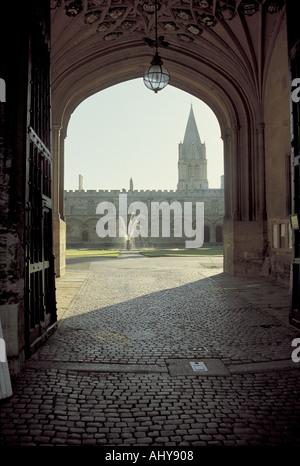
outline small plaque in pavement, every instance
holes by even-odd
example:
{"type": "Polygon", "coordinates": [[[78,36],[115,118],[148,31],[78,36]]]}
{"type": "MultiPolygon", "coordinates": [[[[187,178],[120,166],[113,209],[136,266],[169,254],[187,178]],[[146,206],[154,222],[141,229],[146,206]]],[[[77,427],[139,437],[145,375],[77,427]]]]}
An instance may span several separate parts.
{"type": "Polygon", "coordinates": [[[199,362],[190,362],[190,364],[193,370],[196,371],[206,371],[208,370],[205,364],[203,364],[205,363],[201,361],[199,362]]]}
{"type": "Polygon", "coordinates": [[[229,376],[230,372],[220,359],[204,359],[200,361],[188,359],[179,359],[167,359],[166,362],[169,374],[172,376],[183,376],[187,375],[204,376],[229,376]]]}

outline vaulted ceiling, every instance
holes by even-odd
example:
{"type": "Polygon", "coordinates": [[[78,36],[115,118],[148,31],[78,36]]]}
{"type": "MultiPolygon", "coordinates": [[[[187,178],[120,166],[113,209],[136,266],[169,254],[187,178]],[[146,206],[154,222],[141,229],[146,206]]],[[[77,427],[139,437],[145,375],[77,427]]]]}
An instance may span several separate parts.
{"type": "MultiPolygon", "coordinates": [[[[259,114],[268,65],[278,30],[285,14],[283,0],[224,0],[164,0],[158,2],[158,23],[159,53],[171,75],[170,84],[188,92],[205,101],[217,115],[223,131],[231,125],[239,126],[242,119],[252,119],[252,113],[259,114]]],[[[154,54],[155,24],[154,1],[128,0],[51,0],[52,14],[52,70],[53,122],[66,127],[71,114],[79,103],[92,94],[112,85],[131,79],[143,76],[154,54]]]]}

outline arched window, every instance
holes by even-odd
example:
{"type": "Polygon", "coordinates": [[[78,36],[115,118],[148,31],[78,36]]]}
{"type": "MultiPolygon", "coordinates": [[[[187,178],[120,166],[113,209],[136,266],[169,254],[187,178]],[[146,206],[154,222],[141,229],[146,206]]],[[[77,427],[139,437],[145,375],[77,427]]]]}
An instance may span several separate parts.
{"type": "Polygon", "coordinates": [[[222,228],[222,226],[216,226],[216,232],[215,230],[216,236],[216,242],[221,243],[222,243],[223,239],[222,228]]]}
{"type": "Polygon", "coordinates": [[[88,240],[89,235],[87,230],[84,230],[82,234],[82,240],[83,242],[87,242],[88,240]]]}

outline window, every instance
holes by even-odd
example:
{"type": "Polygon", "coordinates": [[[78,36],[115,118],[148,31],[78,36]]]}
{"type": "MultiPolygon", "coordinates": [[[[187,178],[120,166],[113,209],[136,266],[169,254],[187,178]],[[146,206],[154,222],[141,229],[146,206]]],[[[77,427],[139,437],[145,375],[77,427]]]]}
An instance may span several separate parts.
{"type": "Polygon", "coordinates": [[[293,245],[293,235],[291,223],[289,223],[288,226],[288,248],[291,249],[292,249],[293,245]]]}
{"type": "Polygon", "coordinates": [[[221,243],[223,241],[222,232],[222,226],[217,226],[216,229],[216,242],[221,243]]]}
{"type": "Polygon", "coordinates": [[[218,205],[218,200],[214,200],[213,202],[212,200],[212,213],[214,214],[218,214],[219,210],[218,205]]]}
{"type": "Polygon", "coordinates": [[[286,225],[284,224],[280,224],[280,248],[285,248],[286,246],[286,225]]]}
{"type": "Polygon", "coordinates": [[[273,248],[278,248],[278,227],[276,223],[274,226],[273,224],[273,248]]]}
{"type": "Polygon", "coordinates": [[[272,248],[274,249],[278,249],[291,250],[292,248],[293,236],[292,229],[291,225],[289,221],[284,221],[282,222],[274,223],[272,227],[272,248]]]}

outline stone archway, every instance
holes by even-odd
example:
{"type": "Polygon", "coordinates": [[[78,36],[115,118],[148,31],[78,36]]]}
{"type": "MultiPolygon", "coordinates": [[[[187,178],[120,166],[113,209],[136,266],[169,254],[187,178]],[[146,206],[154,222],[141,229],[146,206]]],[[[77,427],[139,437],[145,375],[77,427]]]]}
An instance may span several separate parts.
{"type": "MultiPolygon", "coordinates": [[[[5,102],[1,102],[0,120],[2,233],[1,253],[4,276],[2,284],[1,319],[8,342],[8,355],[17,371],[25,357],[31,309],[28,297],[31,292],[28,282],[28,274],[45,275],[52,282],[50,287],[36,286],[36,319],[32,321],[42,339],[55,322],[55,296],[50,211],[53,211],[54,231],[54,247],[57,276],[64,272],[65,227],[64,216],[64,143],[70,115],[85,98],[107,87],[133,78],[142,77],[153,56],[153,48],[149,48],[149,39],[154,39],[153,20],[153,1],[130,0],[49,0],[43,2],[29,1],[16,4],[2,1],[0,35],[4,48],[0,66],[2,90],[5,82],[5,102]],[[44,172],[43,186],[30,182],[31,175],[40,181],[41,166],[34,163],[34,153],[52,162],[44,172]],[[51,289],[51,299],[47,300],[51,327],[44,331],[49,321],[48,317],[41,322],[39,312],[44,313],[44,289],[51,289]],[[47,239],[28,241],[28,232],[35,234],[40,224],[40,231],[47,231],[47,239]],[[50,254],[51,261],[29,257],[34,243],[37,255],[50,254]],[[37,186],[35,211],[27,195],[37,186]],[[51,35],[51,90],[49,76],[50,31],[51,35]],[[50,142],[50,108],[52,112],[52,148],[50,142]],[[6,19],[14,16],[14,28],[6,19]],[[30,79],[31,72],[36,72],[36,78],[30,79]],[[40,131],[45,123],[48,131],[40,131]],[[39,47],[44,49],[43,59],[39,47]]],[[[299,102],[294,102],[291,116],[292,78],[298,79],[299,65],[299,28],[294,19],[299,17],[297,3],[290,1],[253,0],[254,9],[245,11],[246,0],[168,0],[160,2],[158,33],[169,45],[161,48],[161,55],[171,75],[171,84],[203,100],[214,112],[218,119],[224,144],[225,188],[224,248],[226,272],[237,275],[268,275],[288,285],[292,263],[293,308],[292,319],[299,321],[299,199],[294,194],[298,192],[299,157],[299,139],[298,128],[299,102]],[[273,241],[273,234],[282,231],[282,241],[273,241]],[[290,215],[294,214],[294,231],[289,231],[290,215]],[[291,145],[291,120],[293,125],[293,145],[291,145]]]]}
{"type": "MultiPolygon", "coordinates": [[[[204,101],[214,112],[218,119],[224,144],[225,212],[223,237],[224,241],[224,268],[227,273],[257,275],[263,268],[268,249],[268,240],[266,206],[264,111],[264,101],[268,87],[269,67],[279,43],[285,36],[285,10],[270,15],[263,1],[253,15],[244,15],[238,7],[232,20],[225,19],[224,1],[188,2],[170,0],[159,3],[158,36],[163,35],[169,46],[161,48],[162,58],[171,75],[171,84],[204,101]],[[211,25],[207,19],[208,15],[215,17],[211,25]]],[[[145,2],[137,0],[118,2],[81,0],[77,2],[65,2],[65,7],[54,0],[52,14],[52,83],[54,182],[54,224],[55,252],[58,277],[64,270],[64,244],[65,226],[64,222],[63,181],[64,140],[71,114],[84,99],[95,93],[112,85],[142,76],[153,56],[153,49],[148,46],[145,37],[153,37],[153,15],[150,6],[155,2],[145,2]]]]}

